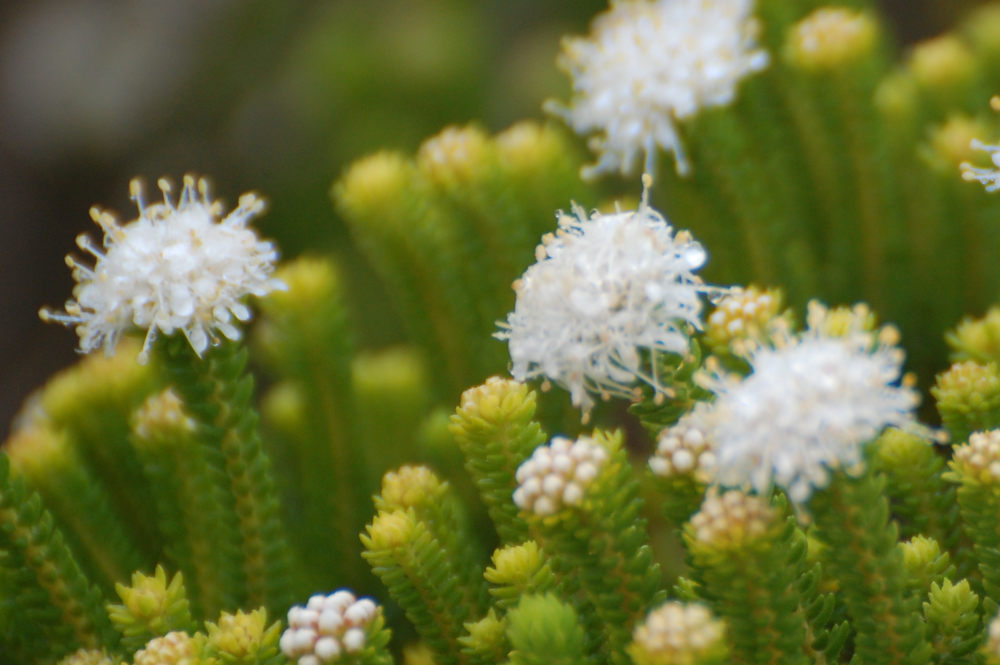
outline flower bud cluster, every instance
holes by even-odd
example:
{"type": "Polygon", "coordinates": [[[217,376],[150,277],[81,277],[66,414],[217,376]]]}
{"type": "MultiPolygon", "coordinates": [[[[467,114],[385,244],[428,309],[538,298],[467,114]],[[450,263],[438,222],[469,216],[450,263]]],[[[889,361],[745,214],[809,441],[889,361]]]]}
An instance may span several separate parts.
{"type": "Polygon", "coordinates": [[[738,355],[742,355],[768,339],[769,328],[777,324],[778,314],[782,301],[780,293],[774,290],[762,290],[751,286],[744,289],[734,290],[721,299],[707,320],[706,336],[712,345],[722,347],[729,347],[730,351],[738,355]]]}
{"type": "Polygon", "coordinates": [[[715,618],[706,607],[694,604],[690,605],[672,601],[668,602],[651,612],[643,623],[637,626],[633,635],[633,644],[630,650],[636,663],[663,664],[698,663],[705,662],[709,654],[725,651],[723,622],[715,618]]]}
{"type": "Polygon", "coordinates": [[[334,661],[344,654],[356,654],[366,645],[367,627],[376,618],[378,611],[377,605],[369,598],[357,598],[349,591],[342,589],[328,595],[317,594],[311,597],[305,607],[295,606],[288,611],[288,629],[282,634],[279,645],[282,651],[289,659],[295,659],[299,665],[316,665],[334,661]]]}
{"type": "Polygon", "coordinates": [[[188,633],[181,631],[173,631],[161,637],[154,638],[148,642],[144,649],[139,650],[135,655],[133,661],[134,665],[160,665],[164,663],[185,663],[194,662],[198,655],[198,643],[188,633]]]}
{"type": "Polygon", "coordinates": [[[697,407],[693,411],[685,415],[674,425],[661,431],[659,436],[655,453],[649,458],[649,466],[652,472],[659,477],[668,478],[685,475],[693,475],[696,480],[707,483],[711,480],[715,463],[715,454],[705,426],[700,420],[703,410],[697,407]]]}
{"type": "Polygon", "coordinates": [[[953,461],[954,467],[964,475],[979,482],[993,484],[1000,483],[1000,428],[984,432],[977,432],[972,434],[966,444],[954,448],[953,461]]]}
{"type": "Polygon", "coordinates": [[[735,548],[761,537],[765,534],[774,522],[775,516],[774,510],[762,499],[736,490],[731,490],[719,495],[713,492],[707,496],[698,513],[693,516],[690,523],[693,529],[695,540],[716,548],[735,548]]]}
{"type": "Polygon", "coordinates": [[[134,417],[134,427],[137,438],[147,440],[155,437],[157,432],[192,433],[197,429],[197,422],[185,412],[182,400],[171,387],[161,392],[148,398],[137,411],[134,417]]]}
{"type": "Polygon", "coordinates": [[[60,660],[57,665],[115,665],[103,650],[89,649],[81,648],[60,660]]]}
{"type": "Polygon", "coordinates": [[[516,478],[519,484],[512,497],[517,507],[543,517],[554,514],[564,507],[579,505],[583,500],[585,489],[599,473],[608,456],[607,451],[591,438],[583,437],[574,442],[564,437],[555,437],[549,445],[538,447],[530,458],[517,469],[516,478]]]}
{"type": "Polygon", "coordinates": [[[871,52],[877,37],[877,22],[867,13],[840,7],[825,7],[815,11],[797,24],[790,32],[786,50],[792,64],[809,70],[833,69],[856,61],[871,52]]]}
{"type": "Polygon", "coordinates": [[[985,643],[981,647],[980,652],[985,658],[986,665],[997,665],[1000,661],[1000,617],[995,617],[990,622],[987,629],[987,634],[985,643]]]}

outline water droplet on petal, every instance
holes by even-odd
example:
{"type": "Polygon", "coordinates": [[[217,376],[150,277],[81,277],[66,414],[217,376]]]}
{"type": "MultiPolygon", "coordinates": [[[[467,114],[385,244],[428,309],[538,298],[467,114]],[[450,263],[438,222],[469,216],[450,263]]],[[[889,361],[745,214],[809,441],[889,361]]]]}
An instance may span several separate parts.
{"type": "Polygon", "coordinates": [[[707,261],[707,254],[703,247],[697,243],[692,243],[681,250],[680,257],[687,265],[691,269],[695,269],[701,267],[707,261]]]}

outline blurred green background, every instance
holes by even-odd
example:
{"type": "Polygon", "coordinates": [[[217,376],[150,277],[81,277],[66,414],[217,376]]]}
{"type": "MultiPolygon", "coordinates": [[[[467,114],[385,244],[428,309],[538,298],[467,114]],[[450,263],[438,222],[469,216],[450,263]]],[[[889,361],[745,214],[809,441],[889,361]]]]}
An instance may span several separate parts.
{"type": "MultiPolygon", "coordinates": [[[[446,125],[474,121],[495,132],[522,118],[541,118],[540,102],[547,97],[568,98],[568,81],[554,66],[561,34],[585,34],[590,18],[606,6],[606,0],[243,0],[34,0],[6,0],[0,7],[0,323],[0,437],[25,398],[51,373],[74,361],[74,334],[39,322],[36,312],[42,304],[59,305],[69,296],[73,284],[63,260],[78,233],[97,231],[86,212],[95,202],[130,217],[135,209],[127,197],[129,179],[142,174],[150,184],[163,174],[178,180],[186,172],[210,175],[216,193],[231,205],[244,190],[256,189],[270,201],[270,210],[257,226],[290,257],[307,250],[333,252],[342,264],[363,346],[378,347],[400,340],[401,332],[384,294],[352,246],[328,199],[329,186],[352,160],[385,146],[410,151],[446,125]]],[[[882,0],[902,46],[943,31],[977,0],[882,0]]]]}

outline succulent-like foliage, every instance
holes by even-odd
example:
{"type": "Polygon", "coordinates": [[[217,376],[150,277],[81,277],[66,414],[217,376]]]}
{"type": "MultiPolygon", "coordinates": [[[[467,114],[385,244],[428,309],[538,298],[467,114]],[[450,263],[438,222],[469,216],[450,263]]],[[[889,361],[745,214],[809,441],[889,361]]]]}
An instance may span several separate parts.
{"type": "Polygon", "coordinates": [[[103,606],[102,594],[85,576],[71,554],[60,531],[55,527],[53,517],[42,505],[38,495],[28,491],[21,479],[11,477],[8,457],[0,452],[0,549],[4,554],[1,560],[5,595],[12,604],[7,614],[17,632],[10,634],[14,650],[30,653],[33,658],[60,657],[79,647],[95,648],[114,646],[119,639],[103,606]]]}
{"type": "Polygon", "coordinates": [[[804,548],[796,541],[792,548],[802,551],[803,560],[799,565],[803,565],[803,571],[798,581],[799,602],[807,623],[807,630],[804,650],[814,662],[825,665],[839,662],[846,643],[851,636],[852,626],[846,619],[843,604],[835,593],[830,590],[831,580],[824,576],[824,570],[817,551],[822,547],[800,530],[794,534],[796,539],[804,541],[804,548]]]}
{"type": "MultiPolygon", "coordinates": [[[[257,195],[245,195],[227,217],[202,180],[187,177],[178,198],[163,180],[163,201],[149,203],[135,184],[139,218],[126,225],[95,209],[105,240],[78,239],[93,261],[68,258],[77,286],[61,312],[44,308],[42,318],[76,325],[81,347],[119,353],[87,359],[55,377],[27,403],[0,458],[0,665],[391,665],[396,657],[409,665],[985,665],[1000,657],[1000,309],[1000,260],[1000,123],[985,101],[1000,90],[1000,4],[991,2],[947,33],[899,51],[872,0],[644,0],[609,3],[584,36],[564,40],[560,64],[572,80],[566,103],[548,102],[554,123],[521,122],[495,135],[479,124],[445,128],[413,151],[381,151],[347,166],[330,191],[345,234],[330,257],[307,253],[277,266],[277,248],[246,227],[265,207],[257,195]],[[560,121],[587,135],[596,161],[585,176],[622,173],[597,185],[580,179],[584,152],[560,121]],[[254,386],[257,369],[264,375],[260,428],[254,386]],[[247,347],[239,325],[262,311],[247,347]],[[925,426],[936,408],[944,428],[925,426]]],[[[419,39],[418,7],[395,19],[419,66],[432,65],[439,45],[419,39]]],[[[374,128],[385,104],[365,104],[374,128]]]]}
{"type": "Polygon", "coordinates": [[[536,393],[524,384],[498,377],[491,377],[482,385],[463,392],[461,404],[451,419],[451,431],[463,453],[466,466],[476,485],[503,542],[516,544],[527,539],[527,526],[517,516],[517,507],[510,499],[518,484],[514,476],[518,467],[546,437],[539,424],[533,420],[536,409],[536,393]]]}
{"type": "Polygon", "coordinates": [[[985,364],[991,362],[1000,362],[1000,308],[992,307],[985,315],[979,318],[965,318],[952,330],[947,333],[946,340],[952,349],[953,359],[957,361],[971,360],[985,364]]]}
{"type": "Polygon", "coordinates": [[[511,647],[508,665],[572,665],[586,661],[585,631],[573,607],[550,594],[525,596],[518,605],[509,612],[507,634],[511,647]]]}
{"type": "Polygon", "coordinates": [[[974,652],[981,642],[981,629],[978,611],[980,598],[971,588],[967,579],[954,584],[946,578],[942,583],[932,583],[927,601],[923,603],[923,613],[929,634],[934,636],[932,643],[937,663],[973,663],[977,662],[974,652]]]}
{"type": "Polygon", "coordinates": [[[86,357],[80,363],[54,376],[40,392],[33,409],[28,411],[27,424],[35,423],[62,434],[90,472],[103,486],[120,518],[130,531],[145,566],[152,566],[163,543],[156,527],[154,503],[145,482],[142,466],[130,443],[130,421],[133,411],[163,383],[155,363],[140,365],[134,360],[140,345],[127,338],[121,344],[117,355],[110,357],[99,355],[86,357]]]}
{"type": "MultiPolygon", "coordinates": [[[[867,452],[872,468],[884,475],[891,513],[899,526],[901,539],[909,539],[922,535],[936,540],[948,552],[957,552],[962,536],[954,485],[943,479],[945,462],[933,444],[917,435],[896,429],[889,429],[869,445],[867,452]]],[[[969,557],[958,557],[957,565],[961,563],[963,576],[969,573],[969,557]]]]}
{"type": "Polygon", "coordinates": [[[475,618],[475,608],[463,602],[464,590],[460,584],[465,577],[464,571],[456,568],[458,562],[435,536],[432,526],[419,519],[413,508],[379,513],[361,536],[364,547],[363,555],[398,605],[403,608],[410,621],[441,663],[461,663],[463,658],[459,640],[464,632],[463,624],[475,618]]]}
{"type": "Polygon", "coordinates": [[[226,665],[276,665],[282,662],[279,652],[280,622],[274,622],[268,625],[268,618],[266,609],[261,608],[250,612],[238,611],[234,614],[222,613],[217,623],[206,622],[206,652],[208,656],[218,658],[220,662],[226,665]]]}
{"type": "Polygon", "coordinates": [[[491,608],[485,616],[478,621],[465,623],[467,633],[459,639],[466,662],[470,665],[488,665],[503,662],[510,650],[510,646],[507,636],[507,622],[505,617],[498,617],[495,611],[491,608]]]}
{"type": "Polygon", "coordinates": [[[530,540],[518,545],[509,545],[494,552],[492,558],[492,566],[488,567],[483,575],[490,584],[489,593],[494,598],[497,609],[505,611],[516,605],[522,596],[532,594],[542,594],[556,590],[556,579],[547,555],[535,542],[530,540]]]}
{"type": "Polygon", "coordinates": [[[965,361],[951,365],[949,369],[938,376],[936,385],[931,391],[937,401],[937,407],[945,426],[951,435],[953,442],[960,443],[966,440],[972,432],[989,429],[1000,426],[1000,371],[995,363],[980,364],[974,361],[965,361]]]}
{"type": "Polygon", "coordinates": [[[164,636],[173,631],[192,631],[195,627],[181,573],[175,574],[168,582],[166,572],[162,566],[158,566],[151,577],[138,572],[132,575],[131,585],[117,584],[116,591],[122,603],[109,603],[107,607],[110,619],[122,636],[121,648],[128,653],[134,653],[152,639],[164,636]]]}
{"type": "Polygon", "coordinates": [[[855,632],[854,653],[865,662],[914,665],[927,662],[931,652],[917,613],[919,599],[908,592],[901,554],[897,544],[897,526],[889,521],[888,502],[882,494],[885,480],[869,470],[855,479],[840,472],[826,490],[817,493],[808,505],[814,516],[818,535],[828,546],[825,559],[834,577],[841,581],[841,591],[855,632]]]}
{"type": "Polygon", "coordinates": [[[144,560],[130,530],[115,507],[114,500],[84,462],[77,447],[73,445],[68,431],[56,429],[51,423],[37,422],[21,428],[10,437],[5,448],[13,473],[23,477],[28,486],[37,491],[54,518],[76,560],[91,579],[97,582],[105,593],[112,593],[115,581],[126,577],[134,570],[144,565],[144,560]]]}
{"type": "Polygon", "coordinates": [[[439,542],[449,560],[451,569],[462,574],[460,585],[464,594],[462,601],[463,606],[469,607],[473,616],[485,610],[486,598],[486,586],[479,566],[467,564],[479,560],[477,544],[474,540],[466,514],[458,498],[446,482],[442,481],[427,467],[405,466],[396,471],[387,473],[383,478],[381,493],[374,498],[375,507],[379,514],[412,510],[416,518],[429,526],[435,539],[439,542]]]}
{"type": "Polygon", "coordinates": [[[742,663],[803,664],[810,660],[805,649],[807,628],[805,618],[799,610],[800,600],[795,579],[802,573],[805,539],[797,535],[794,520],[771,507],[765,500],[732,490],[720,495],[711,493],[684,529],[684,541],[689,553],[693,577],[698,583],[698,592],[717,615],[725,619],[728,626],[728,639],[734,660],[742,663]]]}
{"type": "Polygon", "coordinates": [[[297,481],[280,487],[287,503],[297,506],[296,511],[282,515],[289,523],[288,532],[302,554],[310,587],[334,584],[339,578],[358,578],[364,569],[352,542],[370,512],[370,496],[377,488],[377,475],[359,470],[368,469],[367,459],[378,459],[378,447],[356,446],[361,430],[352,373],[354,345],[340,278],[331,260],[305,256],[285,265],[276,274],[289,288],[267,300],[254,339],[271,372],[281,378],[297,413],[295,425],[285,430],[281,442],[272,451],[297,481]]]}
{"type": "Polygon", "coordinates": [[[967,443],[955,448],[948,479],[958,484],[957,497],[968,538],[973,544],[973,556],[981,575],[984,594],[984,610],[987,615],[993,614],[1000,591],[1000,525],[997,515],[1000,510],[1000,486],[992,464],[1000,452],[1000,448],[997,444],[998,430],[974,433],[967,443]]]}
{"type": "Polygon", "coordinates": [[[903,558],[903,563],[908,579],[908,586],[911,592],[919,597],[926,594],[933,584],[940,585],[947,579],[955,577],[955,568],[951,563],[950,558],[947,552],[942,552],[940,545],[934,539],[923,536],[917,536],[909,540],[901,543],[903,558]]]}
{"type": "Polygon", "coordinates": [[[254,381],[246,372],[247,352],[233,343],[213,347],[200,360],[193,357],[194,352],[185,339],[166,338],[159,346],[166,368],[189,413],[198,423],[198,436],[202,438],[208,464],[213,468],[216,481],[223,483],[225,506],[235,514],[239,537],[239,543],[224,542],[220,544],[237,555],[243,592],[236,602],[282,608],[289,602],[294,591],[291,555],[280,516],[277,490],[271,472],[270,461],[263,449],[257,428],[258,415],[251,405],[254,381]]]}
{"type": "Polygon", "coordinates": [[[391,289],[413,337],[438,371],[433,378],[438,394],[451,399],[465,388],[504,368],[503,347],[490,339],[496,323],[514,303],[510,283],[526,268],[541,234],[554,228],[552,211],[588,191],[576,176],[575,152],[563,133],[554,128],[523,123],[491,138],[475,127],[449,128],[423,144],[415,160],[393,152],[378,153],[353,165],[333,188],[333,198],[359,245],[391,289]]]}
{"type": "Polygon", "coordinates": [[[149,487],[157,506],[160,531],[169,540],[164,553],[172,566],[185,575],[194,614],[199,617],[214,616],[224,607],[234,607],[242,593],[240,577],[230,564],[239,558],[234,548],[240,536],[226,509],[226,494],[218,469],[209,464],[211,453],[202,446],[196,422],[185,411],[176,393],[169,389],[149,399],[134,416],[133,445],[143,464],[149,487]]]}
{"type": "Polygon", "coordinates": [[[514,497],[534,539],[550,555],[554,571],[568,592],[579,591],[575,604],[586,623],[589,639],[598,639],[600,647],[613,662],[620,662],[632,627],[641,615],[661,594],[662,581],[659,566],[653,562],[645,522],[639,513],[642,506],[638,484],[625,453],[621,434],[596,431],[593,438],[583,437],[570,446],[565,439],[555,439],[549,447],[541,447],[518,471],[519,487],[514,497]],[[576,467],[571,480],[562,458],[576,461],[576,467]],[[535,498],[528,488],[537,482],[541,494],[535,498]],[[562,501],[554,500],[553,489],[562,501]]]}

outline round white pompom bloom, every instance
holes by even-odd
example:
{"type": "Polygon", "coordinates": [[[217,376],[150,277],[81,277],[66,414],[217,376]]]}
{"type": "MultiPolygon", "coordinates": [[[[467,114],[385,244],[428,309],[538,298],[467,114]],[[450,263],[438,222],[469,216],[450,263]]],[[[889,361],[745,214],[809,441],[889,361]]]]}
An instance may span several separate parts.
{"type": "Polygon", "coordinates": [[[645,155],[646,171],[651,173],[657,146],[675,154],[679,174],[689,171],[675,123],[696,114],[702,108],[731,104],[741,79],[767,67],[769,55],[757,46],[758,23],[752,16],[754,0],[637,0],[614,2],[611,8],[594,20],[590,37],[565,39],[560,64],[572,77],[574,94],[569,107],[551,101],[546,109],[560,116],[578,133],[598,132],[590,144],[599,155],[597,163],[583,170],[586,177],[609,171],[630,172],[639,154],[645,155]]]}
{"type": "Polygon", "coordinates": [[[180,330],[200,356],[217,337],[216,330],[229,339],[238,339],[242,333],[233,321],[247,321],[252,314],[243,301],[247,295],[263,296],[276,289],[285,289],[284,284],[271,276],[278,253],[272,242],[261,241],[247,223],[264,210],[264,202],[252,193],[242,195],[237,208],[223,218],[221,203],[210,200],[206,181],[186,175],[178,204],[171,201],[169,181],[158,181],[164,196],[164,203],[144,204],[140,182],[133,180],[130,191],[140,210],[138,218],[121,226],[113,215],[93,207],[90,214],[106,233],[100,248],[86,234],[76,238],[79,247],[96,257],[93,267],[84,266],[71,256],[66,258],[77,284],[64,312],[42,309],[41,318],[76,327],[82,353],[103,347],[110,355],[122,333],[134,327],[148,330],[139,361],[147,359],[149,347],[159,332],[168,335],[180,330]]]}
{"type": "Polygon", "coordinates": [[[684,354],[689,349],[688,327],[701,328],[701,294],[705,288],[693,272],[706,263],[706,251],[686,232],[675,233],[660,213],[648,206],[647,190],[637,211],[603,215],[596,212],[589,216],[577,205],[571,215],[559,213],[557,233],[545,236],[536,250],[537,261],[515,282],[516,306],[496,337],[508,340],[514,378],[523,382],[543,375],[570,390],[573,404],[587,411],[593,403],[588,391],[606,398],[612,395],[634,398],[633,384],[642,380],[659,393],[665,392],[655,375],[658,352],[684,354]]]}
{"type": "Polygon", "coordinates": [[[829,324],[826,308],[810,302],[809,330],[784,340],[778,347],[760,347],[748,358],[753,372],[741,381],[719,375],[704,382],[718,395],[711,413],[711,436],[716,452],[715,482],[729,486],[750,486],[759,492],[769,491],[772,483],[787,490],[791,499],[798,504],[808,499],[815,488],[827,486],[831,469],[858,470],[862,462],[862,446],[888,427],[916,428],[912,412],[920,400],[917,392],[902,374],[903,353],[895,344],[899,334],[890,326],[876,332],[862,329],[860,315],[845,330],[829,324]]]}

